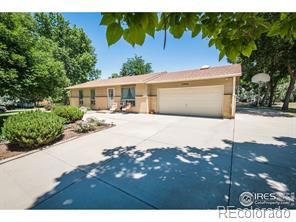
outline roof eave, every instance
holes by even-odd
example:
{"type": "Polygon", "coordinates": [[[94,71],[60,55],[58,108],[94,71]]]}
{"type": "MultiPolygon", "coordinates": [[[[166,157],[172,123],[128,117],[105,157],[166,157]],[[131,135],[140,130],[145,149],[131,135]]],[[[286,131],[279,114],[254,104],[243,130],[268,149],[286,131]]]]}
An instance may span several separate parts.
{"type": "Polygon", "coordinates": [[[144,84],[148,84],[165,83],[176,82],[189,81],[204,80],[211,79],[226,78],[240,76],[243,74],[241,73],[236,73],[232,74],[228,74],[216,76],[207,77],[209,76],[203,77],[186,79],[170,80],[166,80],[158,81],[154,80],[137,82],[121,83],[110,84],[93,86],[71,86],[64,89],[83,89],[92,88],[105,87],[116,86],[125,85],[144,84]]]}
{"type": "Polygon", "coordinates": [[[142,84],[146,83],[144,82],[131,82],[127,83],[122,83],[108,84],[104,85],[90,86],[73,86],[65,88],[66,89],[82,89],[91,88],[106,87],[114,86],[127,85],[142,84]]]}
{"type": "Polygon", "coordinates": [[[176,82],[192,81],[201,80],[213,79],[226,78],[241,76],[243,74],[239,73],[235,73],[233,74],[229,74],[217,76],[207,77],[192,78],[188,79],[169,80],[157,81],[152,81],[146,83],[148,84],[165,83],[176,82]]]}

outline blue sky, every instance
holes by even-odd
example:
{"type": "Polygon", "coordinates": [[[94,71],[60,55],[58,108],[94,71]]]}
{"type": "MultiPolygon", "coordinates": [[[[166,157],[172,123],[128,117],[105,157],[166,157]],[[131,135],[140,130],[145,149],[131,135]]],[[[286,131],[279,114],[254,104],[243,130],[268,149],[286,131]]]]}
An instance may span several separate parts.
{"type": "Polygon", "coordinates": [[[208,48],[208,40],[203,40],[200,35],[193,39],[192,40],[190,32],[185,33],[181,39],[174,39],[169,33],[167,40],[166,49],[163,51],[163,41],[164,33],[160,32],[156,34],[154,39],[149,36],[146,37],[145,43],[141,46],[137,46],[133,47],[122,39],[115,44],[109,47],[106,40],[105,35],[106,30],[105,26],[100,26],[99,23],[101,18],[100,13],[63,13],[64,17],[73,25],[83,28],[92,41],[95,48],[98,60],[97,62],[97,66],[102,72],[102,79],[108,78],[113,73],[119,73],[122,63],[136,54],[143,57],[146,62],[151,62],[152,64],[153,71],[174,71],[198,68],[204,65],[214,66],[228,64],[225,58],[219,62],[218,59],[219,52],[214,47],[208,48]]]}

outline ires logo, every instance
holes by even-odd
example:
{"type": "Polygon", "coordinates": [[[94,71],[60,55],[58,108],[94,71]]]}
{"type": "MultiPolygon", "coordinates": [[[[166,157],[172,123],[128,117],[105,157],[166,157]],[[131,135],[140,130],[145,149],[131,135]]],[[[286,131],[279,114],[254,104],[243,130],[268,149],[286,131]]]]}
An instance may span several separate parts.
{"type": "Polygon", "coordinates": [[[276,193],[258,193],[244,192],[240,194],[239,199],[240,204],[245,207],[248,207],[254,204],[258,204],[277,205],[283,204],[285,205],[289,205],[293,206],[295,203],[295,194],[294,192],[288,193],[274,192],[276,193]]]}

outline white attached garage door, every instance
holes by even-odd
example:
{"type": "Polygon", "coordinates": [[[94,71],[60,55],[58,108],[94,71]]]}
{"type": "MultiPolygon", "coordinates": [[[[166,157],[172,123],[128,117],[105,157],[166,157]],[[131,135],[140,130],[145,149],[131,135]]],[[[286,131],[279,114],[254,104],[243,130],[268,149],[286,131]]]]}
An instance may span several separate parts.
{"type": "Polygon", "coordinates": [[[203,116],[222,117],[222,116],[224,89],[224,85],[219,85],[215,86],[190,87],[174,88],[164,88],[158,89],[158,113],[168,114],[191,115],[203,116]]]}

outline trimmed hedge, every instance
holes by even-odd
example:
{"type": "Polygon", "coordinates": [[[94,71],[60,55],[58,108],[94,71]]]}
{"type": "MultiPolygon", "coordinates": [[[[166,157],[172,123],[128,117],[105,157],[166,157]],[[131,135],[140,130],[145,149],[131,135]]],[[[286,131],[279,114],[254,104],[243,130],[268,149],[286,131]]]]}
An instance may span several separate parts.
{"type": "Polygon", "coordinates": [[[30,111],[22,112],[18,114],[8,117],[5,122],[2,131],[4,138],[10,142],[24,148],[36,148],[40,146],[49,144],[62,134],[64,129],[64,120],[53,113],[38,111],[30,111]]]}
{"type": "Polygon", "coordinates": [[[53,112],[57,115],[65,119],[66,123],[72,123],[83,118],[84,112],[81,111],[78,107],[72,106],[56,106],[58,107],[54,107],[53,112]]]}

